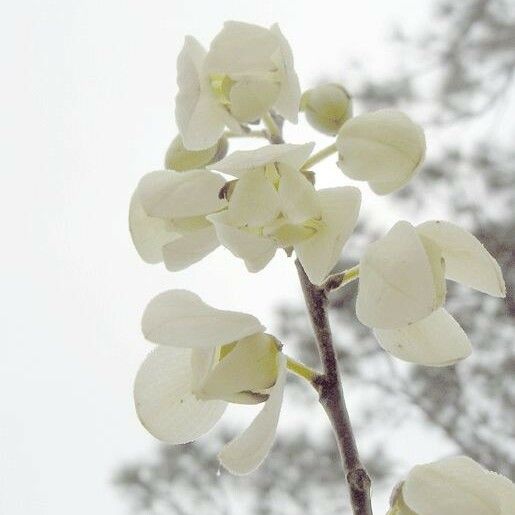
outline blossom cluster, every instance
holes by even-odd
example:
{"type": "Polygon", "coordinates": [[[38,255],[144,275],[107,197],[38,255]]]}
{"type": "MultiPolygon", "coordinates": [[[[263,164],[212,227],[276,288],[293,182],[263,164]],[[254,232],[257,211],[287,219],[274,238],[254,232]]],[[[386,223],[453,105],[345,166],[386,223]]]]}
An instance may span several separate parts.
{"type": "MultiPolygon", "coordinates": [[[[188,35],[177,61],[177,91],[175,116],[179,134],[168,148],[164,169],[150,172],[141,179],[131,199],[129,218],[131,237],[141,258],[148,263],[163,263],[169,271],[180,271],[200,261],[221,245],[242,261],[250,273],[262,271],[280,249],[297,258],[313,286],[324,288],[357,224],[361,200],[360,189],[347,185],[317,190],[313,166],[326,155],[338,154],[337,167],[351,180],[366,182],[374,193],[385,196],[405,186],[422,166],[426,150],[424,130],[404,113],[392,108],[354,116],[351,95],[339,84],[324,84],[301,93],[291,48],[277,25],[268,28],[233,21],[227,22],[206,51],[196,39],[188,35]],[[285,120],[296,124],[301,111],[313,129],[335,138],[329,149],[313,154],[314,143],[288,144],[282,141],[280,127],[285,120]],[[270,143],[257,149],[228,152],[231,140],[246,136],[267,138],[270,143]],[[262,122],[263,130],[252,129],[262,122]]],[[[154,297],[144,313],[142,326],[145,337],[157,346],[142,365],[135,383],[136,408],[143,425],[157,438],[174,444],[192,441],[211,429],[223,414],[228,403],[264,405],[249,428],[223,448],[219,456],[222,464],[234,474],[248,474],[262,462],[272,445],[278,421],[287,371],[293,369],[279,342],[251,315],[212,308],[190,291],[171,290],[154,297]]],[[[466,334],[444,307],[447,278],[499,298],[506,294],[502,274],[494,258],[472,234],[447,221],[429,221],[416,226],[402,220],[383,237],[366,248],[357,267],[360,282],[355,311],[360,322],[373,329],[378,342],[387,351],[402,360],[429,366],[451,365],[468,356],[472,348],[466,334]]],[[[411,487],[414,471],[404,484],[402,497],[414,514],[424,502],[424,487],[411,487]]],[[[464,468],[468,463],[458,461],[450,465],[464,468]]],[[[420,513],[437,513],[423,508],[420,513]]]]}

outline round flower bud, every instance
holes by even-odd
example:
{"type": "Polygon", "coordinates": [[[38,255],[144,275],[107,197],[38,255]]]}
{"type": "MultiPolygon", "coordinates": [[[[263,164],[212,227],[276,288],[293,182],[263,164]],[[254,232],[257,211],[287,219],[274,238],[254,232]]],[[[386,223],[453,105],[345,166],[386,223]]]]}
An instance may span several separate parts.
{"type": "Polygon", "coordinates": [[[228,146],[227,138],[223,137],[219,139],[217,143],[211,147],[202,150],[194,151],[186,149],[183,144],[181,137],[178,135],[173,140],[167,150],[165,157],[165,168],[177,171],[185,171],[202,168],[223,158],[227,154],[228,146]]]}
{"type": "Polygon", "coordinates": [[[381,195],[387,194],[397,190],[406,185],[424,160],[426,147],[424,134],[422,128],[403,113],[394,109],[384,109],[354,117],[349,120],[341,127],[336,140],[336,145],[339,155],[338,165],[347,176],[356,180],[367,181],[374,192],[381,195]]]}
{"type": "Polygon", "coordinates": [[[352,101],[350,96],[346,90],[341,86],[337,84],[323,84],[307,91],[302,95],[301,102],[301,110],[305,112],[306,119],[313,128],[325,134],[335,136],[346,120],[352,116],[352,101]]]}

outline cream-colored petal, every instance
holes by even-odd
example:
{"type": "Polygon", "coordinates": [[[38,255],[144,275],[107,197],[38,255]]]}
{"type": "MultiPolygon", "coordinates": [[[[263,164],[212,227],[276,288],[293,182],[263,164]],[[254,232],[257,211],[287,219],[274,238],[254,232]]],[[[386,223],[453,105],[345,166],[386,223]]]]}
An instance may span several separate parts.
{"type": "Polygon", "coordinates": [[[139,369],[134,386],[134,395],[136,410],[141,423],[154,437],[171,444],[180,444],[193,441],[209,431],[221,417],[226,407],[226,403],[222,401],[207,401],[199,400],[191,393],[191,368],[190,364],[191,354],[190,349],[178,349],[159,346],[152,352],[148,356],[139,369]]]}
{"type": "Polygon", "coordinates": [[[273,240],[237,227],[232,220],[230,214],[226,211],[221,212],[207,217],[214,224],[220,243],[233,253],[237,257],[243,259],[247,268],[250,272],[257,272],[264,268],[274,256],[277,249],[277,244],[273,240]]]}
{"type": "Polygon", "coordinates": [[[301,223],[310,218],[319,218],[321,215],[321,207],[317,192],[314,187],[301,172],[287,165],[279,165],[280,177],[278,193],[281,203],[281,210],[291,224],[301,223]]]}
{"type": "Polygon", "coordinates": [[[171,271],[177,271],[182,270],[199,261],[217,248],[220,244],[214,227],[210,224],[209,226],[193,231],[185,233],[185,234],[164,245],[162,251],[163,259],[167,269],[171,271]]]}
{"type": "Polygon", "coordinates": [[[279,352],[278,357],[278,375],[277,380],[270,392],[269,397],[261,411],[247,429],[240,435],[225,446],[218,456],[222,465],[231,473],[237,475],[243,475],[251,473],[263,462],[272,447],[276,431],[281,408],[286,377],[286,357],[279,352]]]}
{"type": "Polygon", "coordinates": [[[251,122],[259,119],[270,109],[278,95],[279,91],[279,84],[269,80],[252,78],[238,81],[231,89],[230,94],[230,111],[235,118],[243,122],[251,122]]]}
{"type": "Polygon", "coordinates": [[[306,161],[314,148],[314,143],[307,143],[302,145],[288,144],[280,144],[268,145],[254,150],[246,151],[237,151],[232,153],[225,158],[208,166],[208,168],[232,175],[236,177],[241,177],[249,170],[264,166],[269,163],[283,163],[295,169],[299,169],[306,161]]]}
{"type": "Polygon", "coordinates": [[[233,395],[241,392],[265,390],[273,386],[277,378],[277,356],[278,350],[276,340],[272,336],[262,333],[258,333],[242,339],[237,343],[233,350],[220,361],[206,377],[201,387],[200,396],[205,399],[222,399],[230,402],[233,395]]]}
{"type": "Polygon", "coordinates": [[[380,344],[386,351],[402,360],[428,366],[449,366],[471,355],[471,346],[467,336],[461,327],[451,315],[444,309],[440,308],[421,320],[401,328],[393,329],[374,329],[375,335],[380,344]]]}
{"type": "Polygon", "coordinates": [[[216,309],[206,304],[194,293],[184,290],[168,290],[154,297],[145,309],[142,320],[142,330],[145,337],[151,342],[178,347],[205,348],[211,348],[235,341],[252,334],[263,331],[264,328],[254,316],[242,313],[216,309]]]}
{"type": "Polygon", "coordinates": [[[174,229],[173,226],[169,221],[149,216],[144,209],[140,201],[137,189],[131,199],[129,211],[129,228],[133,243],[138,253],[143,260],[148,263],[160,263],[163,259],[162,247],[180,236],[174,229]]]}
{"type": "Polygon", "coordinates": [[[502,515],[499,493],[492,488],[492,484],[488,479],[488,472],[470,458],[463,456],[459,456],[424,465],[417,466],[412,469],[402,487],[402,491],[404,499],[409,508],[421,515],[441,515],[445,514],[460,515],[502,515]]]}
{"type": "Polygon", "coordinates": [[[191,390],[198,398],[198,393],[205,379],[208,375],[215,364],[219,353],[219,348],[215,347],[216,348],[197,348],[191,349],[191,357],[190,361],[191,365],[191,390]]]}
{"type": "Polygon", "coordinates": [[[322,213],[321,225],[315,235],[294,245],[295,252],[309,279],[313,283],[319,285],[326,279],[336,264],[341,254],[343,247],[355,228],[358,217],[361,199],[360,191],[353,187],[340,187],[320,190],[318,194],[322,213]]]}
{"type": "Polygon", "coordinates": [[[221,175],[205,170],[194,170],[179,172],[166,170],[162,171],[156,171],[146,174],[141,180],[138,186],[139,197],[146,212],[151,216],[167,219],[190,217],[212,213],[221,209],[226,205],[226,201],[218,197],[219,191],[225,185],[225,180],[221,175]]]}
{"type": "Polygon", "coordinates": [[[270,30],[276,36],[279,43],[279,51],[274,54],[272,59],[279,70],[281,79],[280,90],[274,106],[278,113],[288,120],[293,123],[297,123],[301,94],[299,80],[294,68],[294,61],[292,51],[288,42],[282,33],[278,25],[274,24],[270,30]]]}
{"type": "Polygon", "coordinates": [[[428,257],[415,229],[407,222],[398,222],[385,237],[369,245],[365,250],[360,263],[359,285],[356,303],[357,318],[365,325],[376,328],[391,329],[402,327],[426,317],[439,306],[432,271],[428,257]]]}
{"type": "Polygon", "coordinates": [[[272,183],[266,178],[262,169],[255,169],[246,174],[237,181],[228,206],[228,210],[232,219],[236,225],[241,226],[246,225],[254,227],[260,227],[274,220],[280,214],[280,204],[278,194],[272,183]]]}
{"type": "Polygon", "coordinates": [[[418,233],[420,240],[423,245],[430,264],[433,276],[433,281],[435,286],[436,298],[436,305],[440,307],[444,304],[446,296],[445,264],[445,262],[440,247],[437,245],[430,239],[418,233]]]}
{"type": "Polygon", "coordinates": [[[467,231],[449,222],[441,221],[428,221],[416,227],[418,233],[432,240],[440,247],[445,263],[445,274],[447,278],[461,283],[480,291],[496,297],[504,297],[506,293],[505,283],[499,265],[477,238],[467,231]]]}
{"type": "Polygon", "coordinates": [[[407,183],[420,166],[425,156],[425,138],[422,129],[403,113],[392,109],[384,109],[374,112],[365,114],[352,118],[345,122],[339,132],[336,143],[340,156],[339,166],[346,175],[353,179],[369,181],[377,193],[384,194],[400,188],[407,183]]]}

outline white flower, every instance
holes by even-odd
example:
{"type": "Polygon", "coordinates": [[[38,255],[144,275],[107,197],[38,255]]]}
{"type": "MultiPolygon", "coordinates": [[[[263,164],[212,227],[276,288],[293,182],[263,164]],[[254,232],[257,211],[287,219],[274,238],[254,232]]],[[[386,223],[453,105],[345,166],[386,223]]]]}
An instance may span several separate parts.
{"type": "Polygon", "coordinates": [[[313,128],[321,132],[332,136],[336,135],[343,124],[346,121],[352,116],[352,101],[349,94],[343,87],[338,84],[329,83],[318,86],[305,92],[301,98],[301,110],[305,112],[306,119],[313,128]]]}
{"type": "Polygon", "coordinates": [[[287,119],[296,124],[300,99],[300,89],[297,76],[293,67],[293,58],[290,47],[276,24],[269,29],[241,22],[228,21],[212,42],[208,53],[191,35],[187,37],[177,63],[179,91],[176,100],[176,121],[186,149],[197,150],[207,148],[215,144],[226,126],[235,131],[241,131],[240,122],[251,122],[260,118],[272,108],[287,119]]]}
{"type": "Polygon", "coordinates": [[[405,186],[421,165],[425,156],[425,138],[422,128],[401,112],[393,109],[384,109],[378,111],[357,116],[344,123],[339,132],[336,143],[339,154],[339,160],[338,164],[346,176],[356,180],[367,181],[374,192],[381,195],[388,194],[405,186]]]}
{"type": "Polygon", "coordinates": [[[443,307],[446,293],[445,278],[450,279],[497,297],[505,297],[505,286],[501,271],[496,261],[473,235],[451,223],[440,221],[429,221],[415,228],[407,222],[398,222],[384,238],[369,245],[360,261],[359,286],[356,307],[357,318],[364,324],[375,329],[375,335],[383,348],[400,359],[425,365],[438,366],[450,365],[470,354],[470,344],[466,335],[459,325],[443,307]]]}
{"type": "Polygon", "coordinates": [[[442,459],[433,463],[417,466],[412,469],[396,494],[389,515],[515,515],[515,486],[510,480],[503,476],[486,470],[473,460],[464,456],[442,459]]]}
{"type": "Polygon", "coordinates": [[[195,170],[180,172],[166,170],[151,172],[142,178],[131,200],[129,215],[129,225],[133,242],[142,259],[149,263],[157,263],[163,261],[169,270],[181,270],[198,261],[215,249],[219,244],[214,228],[205,216],[218,211],[226,206],[226,201],[218,197],[219,192],[225,183],[224,179],[219,175],[207,170],[195,170]]]}
{"type": "Polygon", "coordinates": [[[182,139],[179,134],[172,141],[167,150],[165,157],[165,168],[169,170],[180,171],[187,171],[195,169],[200,169],[213,162],[220,160],[227,154],[228,146],[228,142],[226,137],[221,138],[211,147],[197,151],[187,150],[182,143],[182,139]]]}
{"type": "Polygon", "coordinates": [[[219,455],[220,462],[231,472],[240,475],[250,473],[262,463],[273,444],[281,408],[286,375],[286,357],[282,354],[275,338],[264,333],[264,328],[255,317],[247,314],[215,309],[203,303],[199,297],[185,290],[170,290],[155,297],[147,307],[142,320],[142,330],[147,339],[159,345],[146,359],[138,372],[134,389],[135,402],[138,415],[145,428],[158,439],[174,444],[190,442],[208,432],[222,416],[228,402],[248,404],[264,403],[262,410],[247,429],[223,448],[219,455]]]}
{"type": "Polygon", "coordinates": [[[210,167],[238,178],[226,210],[207,217],[215,226],[220,242],[236,256],[243,259],[249,271],[256,272],[262,269],[273,257],[278,248],[294,249],[311,282],[321,284],[335,265],[345,243],[356,225],[360,204],[360,191],[353,187],[333,188],[317,191],[299,169],[306,160],[313,148],[313,144],[299,145],[270,145],[256,150],[236,152],[210,167]]]}

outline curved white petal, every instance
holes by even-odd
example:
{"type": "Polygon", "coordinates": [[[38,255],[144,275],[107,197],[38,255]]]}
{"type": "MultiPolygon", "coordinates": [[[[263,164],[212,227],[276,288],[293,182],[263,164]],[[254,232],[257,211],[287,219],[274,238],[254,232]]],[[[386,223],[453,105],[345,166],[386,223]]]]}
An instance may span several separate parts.
{"type": "Polygon", "coordinates": [[[233,350],[220,361],[216,365],[206,377],[201,387],[200,396],[207,399],[222,399],[230,402],[233,395],[242,392],[265,390],[272,387],[275,383],[277,378],[277,355],[278,351],[275,338],[263,333],[258,333],[242,339],[236,344],[233,350]]]}
{"type": "Polygon", "coordinates": [[[449,366],[471,355],[471,346],[467,336],[461,327],[451,315],[444,309],[440,308],[425,318],[405,327],[394,329],[375,329],[374,333],[379,343],[386,351],[402,360],[428,366],[449,366]]]}
{"type": "Polygon", "coordinates": [[[426,317],[439,306],[431,266],[425,250],[414,228],[407,222],[398,222],[385,237],[369,245],[366,249],[360,262],[359,285],[356,303],[356,314],[361,323],[370,327],[389,329],[402,327],[426,317]]]}
{"type": "Polygon", "coordinates": [[[246,151],[237,151],[232,153],[225,158],[215,163],[210,164],[208,168],[232,175],[236,177],[242,177],[249,170],[264,166],[269,163],[283,163],[295,169],[299,169],[306,161],[314,148],[314,143],[307,143],[302,145],[288,144],[280,144],[268,145],[254,150],[246,151]]]}
{"type": "Polygon", "coordinates": [[[277,244],[273,240],[237,227],[232,220],[230,214],[226,211],[221,212],[207,217],[215,227],[219,241],[224,246],[236,256],[244,260],[247,268],[250,272],[257,272],[264,268],[274,256],[277,249],[277,244]]]}
{"type": "Polygon", "coordinates": [[[279,91],[279,85],[275,82],[269,80],[254,78],[239,81],[233,85],[230,91],[230,110],[232,115],[237,119],[243,122],[251,122],[257,120],[270,109],[278,95],[279,91]]]}
{"type": "Polygon", "coordinates": [[[144,427],[154,436],[160,440],[173,444],[187,443],[196,439],[209,431],[221,417],[226,407],[226,403],[222,401],[209,401],[197,400],[191,392],[191,368],[190,363],[191,353],[190,349],[178,349],[160,346],[149,354],[139,369],[134,386],[134,395],[136,410],[139,418],[144,427]]]}
{"type": "Polygon", "coordinates": [[[219,352],[219,348],[215,347],[213,348],[197,348],[191,349],[191,357],[190,361],[191,367],[191,389],[194,394],[197,395],[205,379],[215,364],[219,352]]]}
{"type": "Polygon", "coordinates": [[[336,143],[340,156],[339,166],[346,175],[352,179],[370,181],[375,193],[385,194],[400,188],[409,181],[424,159],[425,153],[425,138],[421,127],[400,111],[389,109],[385,109],[365,114],[352,118],[345,122],[339,132],[336,143]]]}
{"type": "Polygon", "coordinates": [[[441,515],[445,514],[462,515],[507,515],[511,512],[502,512],[499,493],[488,478],[489,473],[468,457],[461,456],[446,459],[433,463],[417,466],[412,469],[402,487],[402,491],[405,502],[409,508],[418,514],[426,515],[441,515]]]}
{"type": "Polygon", "coordinates": [[[281,210],[291,224],[301,223],[310,218],[317,218],[321,216],[321,205],[315,188],[301,172],[287,165],[279,165],[280,177],[278,193],[281,203],[281,210]]]}
{"type": "Polygon", "coordinates": [[[344,245],[352,233],[357,223],[361,199],[360,191],[353,187],[340,187],[320,190],[318,196],[322,213],[322,226],[313,236],[294,245],[295,252],[305,271],[310,281],[314,284],[320,285],[327,277],[337,263],[344,245]]]}
{"type": "Polygon", "coordinates": [[[449,222],[441,221],[428,221],[416,227],[418,233],[432,240],[440,247],[445,263],[445,274],[447,278],[461,283],[478,290],[496,297],[505,297],[506,291],[504,280],[499,265],[477,238],[467,231],[449,222]]]}
{"type": "Polygon", "coordinates": [[[262,169],[257,169],[249,172],[237,181],[228,206],[228,210],[232,219],[236,225],[240,226],[247,225],[254,227],[260,227],[274,220],[280,214],[280,205],[278,193],[271,182],[266,178],[262,169]]]}
{"type": "Polygon", "coordinates": [[[140,200],[146,212],[151,216],[168,219],[188,217],[212,213],[221,209],[226,205],[226,201],[218,197],[219,191],[225,185],[225,180],[221,175],[205,170],[194,170],[179,172],[166,170],[164,171],[156,171],[146,174],[141,180],[138,186],[138,192],[140,200]]]}
{"type": "Polygon", "coordinates": [[[139,255],[145,262],[154,264],[163,261],[163,256],[162,247],[180,236],[174,229],[173,226],[169,221],[149,216],[145,211],[140,201],[137,189],[131,199],[129,211],[129,228],[133,243],[139,255]]]}
{"type": "Polygon", "coordinates": [[[166,268],[171,271],[177,271],[182,270],[199,261],[209,254],[219,246],[219,241],[214,227],[211,225],[200,229],[185,233],[172,241],[164,245],[162,249],[162,255],[166,268]]]}
{"type": "Polygon", "coordinates": [[[216,309],[206,304],[194,293],[184,290],[169,290],[158,295],[152,299],[146,308],[142,320],[142,330],[145,337],[152,342],[176,347],[209,348],[229,343],[258,332],[262,332],[264,328],[254,316],[242,313],[216,309]]]}
{"type": "Polygon", "coordinates": [[[274,24],[270,29],[272,33],[276,35],[279,45],[280,51],[275,54],[272,59],[278,68],[281,75],[281,85],[279,93],[274,105],[277,112],[292,123],[297,123],[301,94],[299,80],[294,68],[294,60],[290,45],[282,33],[278,25],[274,24]]]}
{"type": "Polygon", "coordinates": [[[274,440],[281,408],[286,377],[286,357],[280,352],[278,358],[278,375],[276,383],[270,391],[270,395],[261,411],[247,429],[240,435],[226,445],[218,455],[221,464],[230,472],[236,475],[243,475],[251,473],[264,461],[270,450],[274,440]]]}

